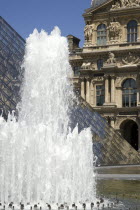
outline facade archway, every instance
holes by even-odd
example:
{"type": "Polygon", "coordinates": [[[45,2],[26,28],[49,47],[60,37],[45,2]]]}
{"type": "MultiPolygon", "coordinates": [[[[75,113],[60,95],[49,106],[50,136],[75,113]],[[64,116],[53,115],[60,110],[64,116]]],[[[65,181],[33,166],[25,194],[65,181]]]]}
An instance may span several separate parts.
{"type": "Polygon", "coordinates": [[[138,146],[139,139],[138,130],[138,126],[136,122],[132,120],[126,120],[122,122],[120,126],[120,129],[121,133],[125,140],[127,140],[130,145],[136,150],[138,150],[138,148],[139,144],[138,146]]]}

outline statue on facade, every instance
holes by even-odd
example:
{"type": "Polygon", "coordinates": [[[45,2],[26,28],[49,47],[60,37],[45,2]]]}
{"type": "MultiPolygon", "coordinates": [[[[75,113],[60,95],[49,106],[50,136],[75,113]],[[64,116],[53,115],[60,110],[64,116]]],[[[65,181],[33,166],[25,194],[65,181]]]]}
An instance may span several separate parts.
{"type": "Polygon", "coordinates": [[[124,58],[122,58],[122,63],[126,65],[130,64],[128,65],[132,64],[130,65],[137,64],[140,62],[140,58],[139,57],[134,55],[130,52],[129,52],[128,56],[127,56],[124,58]]]}
{"type": "Polygon", "coordinates": [[[94,70],[95,68],[95,67],[94,63],[88,62],[84,63],[86,62],[84,62],[81,67],[81,69],[94,70]]]}
{"type": "Polygon", "coordinates": [[[119,22],[111,22],[109,26],[108,27],[110,40],[118,40],[120,38],[121,34],[121,26],[119,22]]]}
{"type": "Polygon", "coordinates": [[[121,6],[119,2],[117,0],[116,4],[112,5],[111,11],[112,10],[119,9],[121,6]]]}
{"type": "Polygon", "coordinates": [[[116,59],[114,53],[110,52],[109,53],[109,57],[106,63],[109,64],[116,64],[116,59]]]}
{"type": "Polygon", "coordinates": [[[87,42],[91,41],[92,37],[93,30],[92,25],[89,25],[87,24],[84,29],[84,33],[85,39],[87,42]]]}

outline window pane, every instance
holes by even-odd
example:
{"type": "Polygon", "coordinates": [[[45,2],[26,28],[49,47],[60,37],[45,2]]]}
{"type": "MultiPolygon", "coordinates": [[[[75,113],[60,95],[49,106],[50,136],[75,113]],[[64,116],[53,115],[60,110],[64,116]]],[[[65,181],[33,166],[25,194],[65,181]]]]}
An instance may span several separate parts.
{"type": "Polygon", "coordinates": [[[137,40],[137,22],[135,20],[131,20],[127,25],[127,41],[130,42],[136,42],[137,40]]]}
{"type": "Polygon", "coordinates": [[[102,106],[104,104],[105,100],[104,87],[103,85],[98,85],[100,86],[96,86],[96,105],[98,106],[102,106]]]}
{"type": "Polygon", "coordinates": [[[104,24],[100,24],[97,28],[97,45],[105,45],[106,43],[106,25],[104,24]]]}
{"type": "Polygon", "coordinates": [[[122,103],[123,107],[129,107],[136,106],[137,104],[137,94],[136,81],[133,79],[128,79],[126,80],[125,80],[122,86],[122,103]]]}

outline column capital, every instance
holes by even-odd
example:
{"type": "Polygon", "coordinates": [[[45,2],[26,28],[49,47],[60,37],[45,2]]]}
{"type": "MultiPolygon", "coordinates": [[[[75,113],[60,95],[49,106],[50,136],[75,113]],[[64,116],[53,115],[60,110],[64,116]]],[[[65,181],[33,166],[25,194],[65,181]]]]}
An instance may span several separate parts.
{"type": "Polygon", "coordinates": [[[105,79],[109,79],[109,75],[104,75],[104,77],[105,79]]]}
{"type": "Polygon", "coordinates": [[[90,77],[89,77],[85,77],[86,81],[89,81],[90,83],[91,79],[90,77]]]}
{"type": "Polygon", "coordinates": [[[80,82],[81,82],[85,80],[85,77],[81,77],[79,78],[80,82]]]}
{"type": "Polygon", "coordinates": [[[110,75],[111,79],[116,79],[116,76],[114,75],[110,75]]]}

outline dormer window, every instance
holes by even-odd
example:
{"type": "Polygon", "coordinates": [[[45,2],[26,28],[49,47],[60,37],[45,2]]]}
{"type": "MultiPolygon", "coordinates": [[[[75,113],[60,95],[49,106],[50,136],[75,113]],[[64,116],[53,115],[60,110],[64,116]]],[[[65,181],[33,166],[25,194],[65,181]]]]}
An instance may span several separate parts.
{"type": "Polygon", "coordinates": [[[97,45],[106,45],[107,36],[106,33],[106,25],[104,24],[100,24],[99,26],[98,24],[97,31],[97,45]]]}
{"type": "Polygon", "coordinates": [[[129,21],[129,23],[127,25],[127,42],[137,42],[137,21],[133,20],[129,21]]]}

